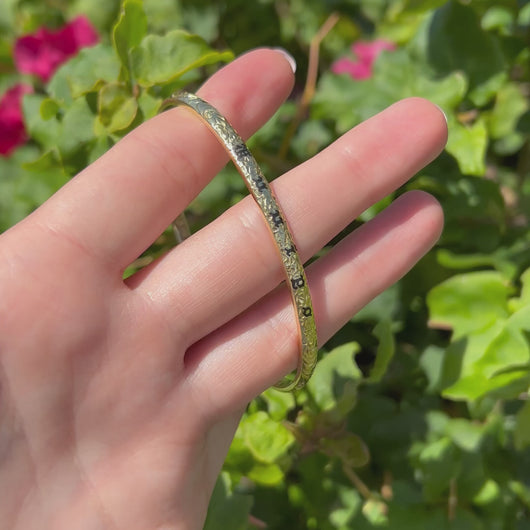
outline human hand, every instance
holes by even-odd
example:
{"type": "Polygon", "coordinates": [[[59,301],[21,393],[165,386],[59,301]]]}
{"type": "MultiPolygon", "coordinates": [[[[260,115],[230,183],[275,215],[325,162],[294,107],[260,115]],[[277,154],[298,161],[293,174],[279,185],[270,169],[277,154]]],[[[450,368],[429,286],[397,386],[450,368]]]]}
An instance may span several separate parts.
{"type": "MultiPolygon", "coordinates": [[[[298,352],[297,325],[288,292],[278,285],[283,280],[281,262],[258,207],[248,197],[157,261],[123,282],[123,270],[150,245],[228,160],[224,150],[204,124],[190,111],[177,107],[142,125],[69,183],[27,219],[0,236],[0,527],[14,529],[200,529],[213,487],[241,415],[248,401],[296,367],[298,352]]],[[[395,105],[343,136],[320,154],[272,183],[287,218],[302,258],[306,260],[365,209],[394,190],[438,154],[446,141],[446,123],[438,108],[423,100],[411,99],[395,105]]],[[[441,231],[442,213],[433,197],[414,191],[395,201],[387,210],[342,241],[330,253],[306,268],[321,345],[363,305],[399,278],[432,246],[441,231]]],[[[216,106],[245,138],[262,125],[290,93],[294,74],[281,52],[259,49],[241,57],[215,74],[199,91],[199,95],[216,106]]]]}

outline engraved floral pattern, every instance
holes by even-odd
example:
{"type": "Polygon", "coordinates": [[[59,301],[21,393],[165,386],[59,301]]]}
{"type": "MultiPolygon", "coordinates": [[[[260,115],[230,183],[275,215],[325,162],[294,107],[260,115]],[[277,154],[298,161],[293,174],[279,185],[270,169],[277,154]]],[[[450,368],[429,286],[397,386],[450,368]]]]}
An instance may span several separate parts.
{"type": "Polygon", "coordinates": [[[290,290],[299,324],[301,343],[301,357],[295,378],[286,378],[275,385],[279,389],[287,391],[302,387],[310,377],[316,364],[318,351],[317,334],[310,293],[305,272],[282,210],[258,164],[242,139],[224,117],[212,106],[197,96],[186,92],[180,92],[174,97],[174,101],[184,104],[196,111],[222,142],[245,181],[250,192],[260,208],[279,250],[287,279],[286,283],[290,290]]]}

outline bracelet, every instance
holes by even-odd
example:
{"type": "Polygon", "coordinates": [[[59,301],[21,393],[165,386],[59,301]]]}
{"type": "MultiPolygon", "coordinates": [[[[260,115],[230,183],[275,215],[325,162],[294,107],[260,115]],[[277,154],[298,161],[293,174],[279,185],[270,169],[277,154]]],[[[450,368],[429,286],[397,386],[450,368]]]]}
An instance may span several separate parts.
{"type": "MultiPolygon", "coordinates": [[[[287,376],[275,385],[278,390],[289,391],[302,388],[309,379],[316,365],[318,349],[316,327],[311,298],[304,269],[283,213],[268,183],[255,159],[242,139],[224,117],[212,106],[194,94],[183,92],[178,92],[164,102],[164,107],[183,104],[195,111],[222,143],[245,182],[249,191],[260,208],[273,237],[279,252],[298,319],[300,342],[300,358],[295,375],[287,376]]],[[[177,241],[182,241],[190,234],[182,214],[173,222],[173,228],[177,236],[177,241]]]]}

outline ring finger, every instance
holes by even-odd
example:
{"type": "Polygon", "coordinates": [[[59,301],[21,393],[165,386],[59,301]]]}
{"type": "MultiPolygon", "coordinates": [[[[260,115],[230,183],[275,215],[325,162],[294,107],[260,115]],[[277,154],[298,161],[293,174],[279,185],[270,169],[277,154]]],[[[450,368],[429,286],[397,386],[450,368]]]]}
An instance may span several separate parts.
{"type": "MultiPolygon", "coordinates": [[[[439,204],[428,194],[418,191],[405,194],[379,215],[339,243],[331,252],[308,267],[308,279],[312,289],[315,313],[321,343],[325,342],[365,304],[404,275],[412,266],[436,241],[442,229],[443,217],[439,204]]],[[[195,394],[204,397],[205,410],[217,416],[238,409],[262,391],[276,382],[287,372],[295,368],[299,354],[296,327],[296,320],[287,292],[282,289],[273,292],[238,317],[192,346],[186,356],[187,383],[195,394]]]]}
{"type": "MultiPolygon", "coordinates": [[[[306,260],[365,209],[398,187],[439,153],[446,141],[446,123],[439,109],[425,100],[411,99],[400,102],[349,132],[313,159],[296,168],[273,183],[276,195],[286,215],[302,258],[306,260]]],[[[281,262],[260,211],[251,199],[247,198],[226,212],[223,216],[195,235],[140,275],[142,282],[137,285],[137,292],[155,300],[162,313],[173,315],[179,333],[190,345],[236,316],[265,295],[283,280],[281,262]],[[186,274],[177,274],[180,269],[186,274]]]]}

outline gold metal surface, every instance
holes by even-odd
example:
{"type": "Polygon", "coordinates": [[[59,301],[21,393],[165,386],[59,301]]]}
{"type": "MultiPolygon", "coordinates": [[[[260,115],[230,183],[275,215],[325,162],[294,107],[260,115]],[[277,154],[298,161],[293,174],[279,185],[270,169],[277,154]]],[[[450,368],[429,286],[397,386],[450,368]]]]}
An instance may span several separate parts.
{"type": "MultiPolygon", "coordinates": [[[[278,249],[286,276],[286,283],[290,290],[299,325],[300,337],[300,357],[296,373],[283,379],[276,384],[275,388],[285,391],[289,391],[303,387],[310,377],[316,364],[318,351],[317,334],[311,298],[304,269],[283,213],[268,183],[255,159],[242,139],[224,117],[212,106],[194,94],[183,92],[179,92],[166,101],[166,107],[182,104],[190,108],[200,116],[221,142],[244,180],[251,194],[260,208],[278,249]]],[[[173,222],[173,228],[179,240],[184,240],[187,236],[182,230],[184,213],[173,222]]]]}

